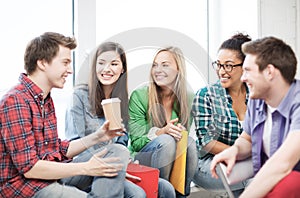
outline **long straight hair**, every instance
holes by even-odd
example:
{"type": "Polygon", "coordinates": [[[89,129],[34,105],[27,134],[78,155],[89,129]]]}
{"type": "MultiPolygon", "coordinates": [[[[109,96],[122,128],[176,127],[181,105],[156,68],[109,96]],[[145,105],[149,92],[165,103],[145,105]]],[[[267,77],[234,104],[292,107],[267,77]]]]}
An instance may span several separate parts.
{"type": "MultiPolygon", "coordinates": [[[[176,62],[178,70],[178,73],[176,77],[174,86],[175,87],[171,88],[173,92],[172,97],[174,98],[174,102],[173,107],[175,104],[175,110],[179,117],[179,122],[188,129],[189,124],[190,108],[188,98],[186,78],[186,69],[185,60],[182,52],[179,48],[170,46],[166,48],[160,49],[156,54],[154,60],[158,54],[165,51],[170,52],[173,56],[176,62]]],[[[149,106],[148,115],[150,120],[152,120],[152,125],[158,127],[164,127],[167,123],[166,115],[164,109],[162,102],[162,91],[161,87],[156,84],[153,77],[150,72],[149,96],[149,106]]]]}
{"type": "Polygon", "coordinates": [[[122,62],[123,70],[112,91],[110,98],[117,97],[121,100],[121,115],[126,128],[127,126],[129,117],[128,114],[128,97],[127,74],[127,64],[125,52],[123,48],[120,44],[113,42],[106,42],[99,45],[96,50],[92,57],[91,65],[90,70],[90,76],[88,85],[89,91],[89,100],[91,107],[91,112],[100,117],[104,117],[103,109],[101,103],[102,100],[106,98],[103,90],[103,86],[97,77],[96,69],[97,61],[97,57],[103,53],[109,51],[114,51],[118,53],[122,62]]]}

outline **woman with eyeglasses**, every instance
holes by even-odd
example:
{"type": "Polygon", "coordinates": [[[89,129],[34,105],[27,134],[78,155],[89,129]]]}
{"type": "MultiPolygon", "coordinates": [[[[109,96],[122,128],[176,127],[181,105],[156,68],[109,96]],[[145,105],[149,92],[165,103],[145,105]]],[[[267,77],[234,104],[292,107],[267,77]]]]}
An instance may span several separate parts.
{"type": "MultiPolygon", "coordinates": [[[[246,106],[248,98],[248,89],[245,83],[240,80],[243,72],[242,66],[245,56],[242,52],[241,49],[242,44],[252,39],[249,36],[241,33],[237,33],[227,40],[222,43],[217,54],[217,60],[212,63],[212,65],[216,72],[219,78],[217,82],[201,89],[197,92],[193,102],[192,108],[195,124],[195,128],[198,139],[197,140],[197,145],[200,152],[198,164],[199,168],[194,177],[193,182],[197,185],[211,191],[222,191],[224,188],[221,180],[212,178],[210,171],[210,164],[213,157],[216,154],[231,146],[238,137],[242,131],[242,123],[244,119],[246,111],[246,106]]],[[[243,182],[233,185],[232,184],[231,188],[237,197],[243,190],[245,186],[243,182]]]]}

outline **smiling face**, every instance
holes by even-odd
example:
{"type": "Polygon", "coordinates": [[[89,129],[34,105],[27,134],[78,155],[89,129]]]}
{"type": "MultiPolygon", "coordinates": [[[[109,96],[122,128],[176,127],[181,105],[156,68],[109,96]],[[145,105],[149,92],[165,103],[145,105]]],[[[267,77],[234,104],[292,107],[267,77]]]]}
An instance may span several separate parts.
{"type": "MultiPolygon", "coordinates": [[[[226,88],[230,88],[236,86],[240,86],[242,83],[241,78],[243,71],[241,66],[233,67],[233,68],[231,72],[226,72],[222,66],[219,70],[216,70],[218,76],[220,80],[222,87],[226,88]]],[[[242,59],[241,61],[237,56],[238,54],[236,51],[227,49],[220,49],[217,56],[217,62],[221,64],[235,65],[238,64],[242,63],[242,59]]]]}
{"type": "Polygon", "coordinates": [[[57,54],[52,60],[49,64],[48,62],[42,61],[45,66],[45,70],[47,77],[47,82],[49,89],[56,88],[63,88],[66,81],[67,76],[72,73],[72,69],[70,65],[71,61],[71,50],[68,48],[61,46],[59,46],[59,50],[57,54]]]}
{"type": "Polygon", "coordinates": [[[97,57],[96,70],[98,80],[100,81],[103,86],[112,86],[116,83],[120,76],[123,71],[123,67],[122,62],[118,53],[114,51],[107,51],[102,53],[97,57]]]}
{"type": "Polygon", "coordinates": [[[241,78],[241,80],[247,84],[250,92],[249,97],[253,99],[263,99],[267,96],[268,96],[270,85],[269,87],[269,83],[267,79],[267,68],[262,71],[259,71],[259,67],[256,63],[256,56],[249,54],[248,56],[247,54],[244,62],[243,67],[244,72],[241,78]]]}
{"type": "Polygon", "coordinates": [[[157,54],[154,60],[151,70],[151,74],[154,81],[157,85],[162,87],[165,86],[169,87],[173,87],[176,78],[178,73],[178,67],[176,61],[174,57],[171,52],[165,51],[161,51],[161,52],[157,54]]]}

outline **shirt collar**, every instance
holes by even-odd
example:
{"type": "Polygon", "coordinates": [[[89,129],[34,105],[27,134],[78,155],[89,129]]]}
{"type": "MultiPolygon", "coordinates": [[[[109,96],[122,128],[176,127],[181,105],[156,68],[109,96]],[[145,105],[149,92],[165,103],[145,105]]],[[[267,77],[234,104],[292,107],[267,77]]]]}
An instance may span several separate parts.
{"type": "Polygon", "coordinates": [[[291,84],[289,89],[287,93],[283,99],[280,103],[277,109],[277,111],[285,117],[289,117],[288,116],[290,112],[290,105],[294,104],[292,103],[291,102],[291,98],[293,98],[295,93],[294,93],[297,83],[299,86],[299,81],[294,80],[291,84]]]}
{"type": "MultiPolygon", "coordinates": [[[[222,86],[219,79],[217,85],[217,86],[219,90],[220,94],[220,96],[226,96],[227,100],[231,103],[232,103],[232,99],[229,93],[227,87],[226,89],[222,87],[222,86]]],[[[248,102],[249,94],[249,89],[247,85],[245,84],[247,83],[243,83],[246,89],[246,99],[245,104],[249,103],[248,102]]]]}
{"type": "Polygon", "coordinates": [[[28,91],[35,99],[40,98],[38,99],[43,100],[43,93],[42,89],[39,88],[32,80],[28,78],[27,74],[23,73],[22,72],[19,78],[20,83],[24,85],[28,91]]]}
{"type": "MultiPolygon", "coordinates": [[[[292,96],[293,98],[295,93],[294,93],[297,83],[299,87],[299,85],[300,81],[298,80],[296,81],[295,81],[291,84],[289,89],[287,93],[283,99],[280,103],[276,110],[277,111],[283,116],[286,118],[289,116],[290,110],[290,105],[292,105],[291,100],[292,96]]],[[[256,109],[260,112],[264,112],[266,110],[267,106],[267,105],[264,100],[258,99],[261,102],[257,103],[256,109]]]]}

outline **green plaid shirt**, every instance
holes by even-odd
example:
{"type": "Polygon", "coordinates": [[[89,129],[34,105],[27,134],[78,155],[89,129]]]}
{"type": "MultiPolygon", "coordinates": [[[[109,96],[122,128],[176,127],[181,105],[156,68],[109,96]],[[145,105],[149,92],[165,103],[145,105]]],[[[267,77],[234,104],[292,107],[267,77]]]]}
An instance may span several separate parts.
{"type": "MultiPolygon", "coordinates": [[[[232,145],[237,138],[243,130],[241,124],[236,115],[232,107],[232,101],[231,97],[228,92],[228,90],[222,87],[219,81],[214,84],[203,88],[198,90],[194,98],[192,109],[195,123],[195,128],[198,139],[197,140],[197,145],[199,148],[199,150],[211,141],[216,140],[228,145],[232,145]]],[[[246,99],[245,103],[247,104],[249,93],[247,86],[245,85],[247,90],[246,99]]]]}

